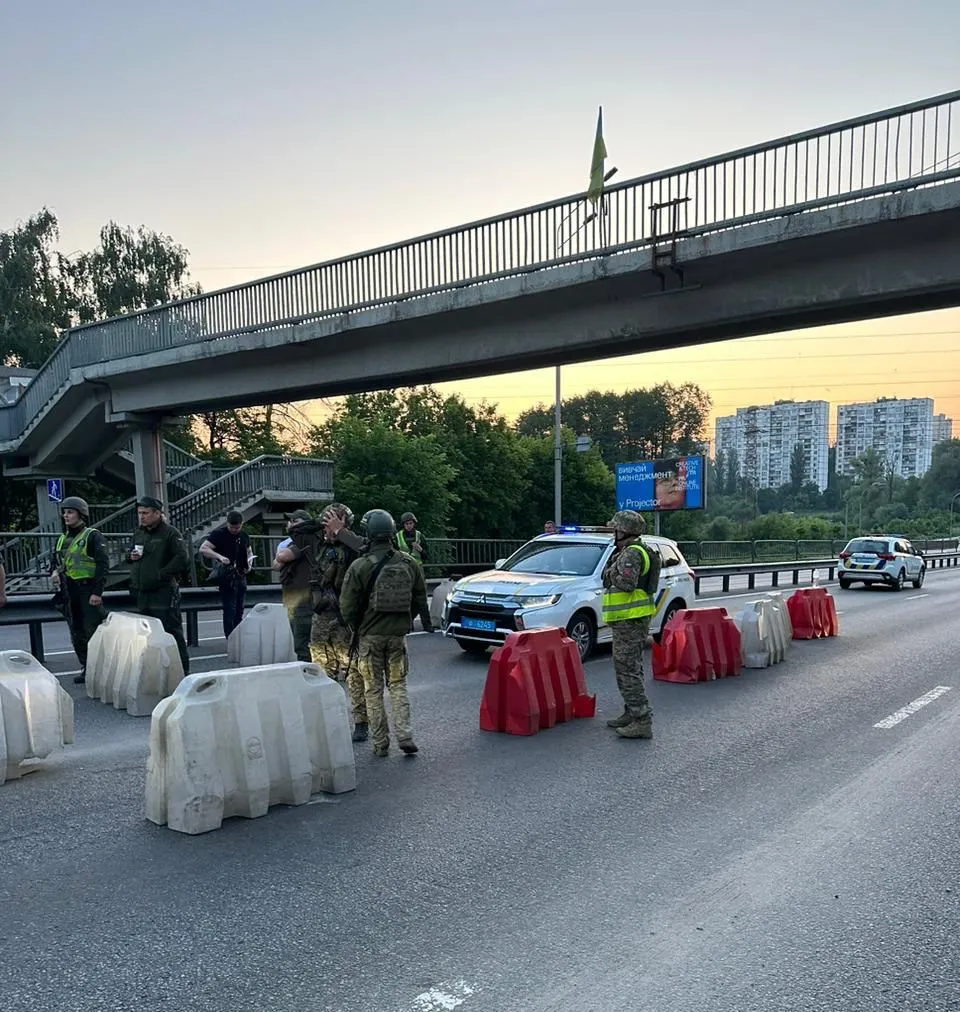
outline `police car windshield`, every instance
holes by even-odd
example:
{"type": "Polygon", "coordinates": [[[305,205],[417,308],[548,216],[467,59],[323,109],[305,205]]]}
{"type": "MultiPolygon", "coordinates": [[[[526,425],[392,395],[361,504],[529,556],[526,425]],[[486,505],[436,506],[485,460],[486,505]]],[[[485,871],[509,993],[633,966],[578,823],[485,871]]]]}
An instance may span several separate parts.
{"type": "Polygon", "coordinates": [[[850,541],[845,550],[851,553],[870,554],[884,554],[889,551],[887,541],[875,539],[860,538],[850,541]]]}
{"type": "Polygon", "coordinates": [[[548,575],[573,576],[587,576],[593,574],[606,547],[598,544],[549,541],[539,541],[527,544],[511,557],[502,568],[507,571],[548,575]]]}

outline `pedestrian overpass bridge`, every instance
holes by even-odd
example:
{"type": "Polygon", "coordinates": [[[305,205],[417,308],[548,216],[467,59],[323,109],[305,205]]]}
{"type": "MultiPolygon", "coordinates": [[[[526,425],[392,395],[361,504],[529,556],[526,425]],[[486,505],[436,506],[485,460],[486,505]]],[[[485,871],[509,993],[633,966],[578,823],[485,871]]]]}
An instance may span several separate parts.
{"type": "Polygon", "coordinates": [[[156,430],[161,419],[202,409],[233,407],[488,375],[873,317],[960,305],[960,90],[609,186],[597,213],[581,194],[134,314],[70,329],[19,400],[0,410],[0,450],[7,475],[85,476],[133,436],[141,492],[164,488],[156,430]]]}

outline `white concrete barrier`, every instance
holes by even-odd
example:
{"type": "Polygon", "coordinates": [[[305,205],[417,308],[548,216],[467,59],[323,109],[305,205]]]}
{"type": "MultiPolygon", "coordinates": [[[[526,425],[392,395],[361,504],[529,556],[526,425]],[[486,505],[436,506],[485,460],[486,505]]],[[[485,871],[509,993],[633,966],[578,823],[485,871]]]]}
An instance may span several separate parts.
{"type": "Polygon", "coordinates": [[[174,637],[165,631],[159,619],[130,613],[111,612],[107,616],[90,639],[86,672],[87,695],[124,710],[133,716],[148,716],[159,701],[171,694],[183,678],[183,668],[174,637]]]}
{"type": "Polygon", "coordinates": [[[24,760],[45,758],[58,748],[73,742],[73,700],[52,674],[29,653],[13,650],[0,652],[0,784],[12,779],[18,779],[25,771],[19,767],[24,760]]]}
{"type": "Polygon", "coordinates": [[[230,634],[227,643],[228,663],[244,667],[292,662],[296,659],[293,636],[286,608],[281,604],[260,603],[247,611],[243,619],[230,634]]]}
{"type": "Polygon", "coordinates": [[[431,596],[430,607],[430,613],[433,624],[435,628],[440,628],[446,597],[455,584],[454,580],[444,580],[435,588],[431,596]]]}
{"type": "Polygon", "coordinates": [[[145,799],[146,819],[190,835],[218,829],[225,817],[258,818],[275,804],[302,805],[316,792],[340,793],[357,787],[349,708],[344,689],[315,665],[296,662],[188,675],[172,696],[159,704],[152,715],[145,799]]]}
{"type": "Polygon", "coordinates": [[[741,631],[742,656],[743,666],[750,668],[764,668],[784,660],[790,640],[786,639],[783,625],[774,603],[769,600],[757,600],[746,605],[736,618],[737,623],[741,631]]]}
{"type": "Polygon", "coordinates": [[[788,644],[792,643],[793,635],[793,628],[792,623],[787,606],[786,599],[781,592],[771,592],[767,594],[767,598],[773,605],[775,620],[779,624],[783,636],[788,644]]]}

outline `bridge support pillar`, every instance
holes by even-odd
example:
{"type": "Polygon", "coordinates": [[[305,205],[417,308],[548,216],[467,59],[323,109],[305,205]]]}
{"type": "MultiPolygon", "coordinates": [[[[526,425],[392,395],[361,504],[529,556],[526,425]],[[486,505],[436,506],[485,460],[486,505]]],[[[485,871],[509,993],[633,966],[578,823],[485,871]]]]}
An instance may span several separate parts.
{"type": "Polygon", "coordinates": [[[136,493],[138,497],[145,495],[153,497],[164,503],[164,509],[169,511],[163,442],[160,427],[138,428],[133,431],[133,447],[136,493]]]}

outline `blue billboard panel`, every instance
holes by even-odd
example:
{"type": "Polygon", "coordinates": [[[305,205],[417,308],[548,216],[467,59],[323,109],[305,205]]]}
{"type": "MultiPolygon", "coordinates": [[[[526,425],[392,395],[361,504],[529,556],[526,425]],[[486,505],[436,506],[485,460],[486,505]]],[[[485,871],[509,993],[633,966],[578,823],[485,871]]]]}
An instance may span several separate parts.
{"type": "Polygon", "coordinates": [[[705,508],[705,458],[701,456],[617,464],[616,469],[616,491],[617,509],[629,509],[641,512],[660,512],[701,509],[705,508]]]}

